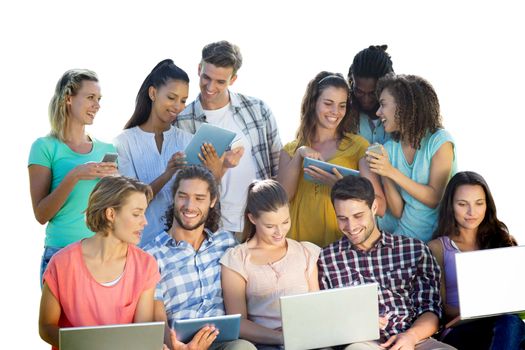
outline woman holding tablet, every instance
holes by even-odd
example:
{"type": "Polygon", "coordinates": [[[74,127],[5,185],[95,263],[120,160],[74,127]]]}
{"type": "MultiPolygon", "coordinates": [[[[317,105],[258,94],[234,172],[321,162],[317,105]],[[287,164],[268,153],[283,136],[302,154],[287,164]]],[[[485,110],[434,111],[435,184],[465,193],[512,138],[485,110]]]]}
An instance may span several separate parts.
{"type": "Polygon", "coordinates": [[[284,189],[279,183],[273,180],[261,180],[252,183],[248,189],[248,193],[243,234],[243,243],[228,250],[221,259],[222,269],[222,285],[225,309],[227,314],[242,314],[240,337],[257,344],[258,349],[280,349],[283,343],[279,303],[280,296],[319,290],[317,271],[317,261],[320,251],[319,247],[309,242],[299,242],[286,238],[291,225],[288,198],[284,189]]]}
{"type": "Polygon", "coordinates": [[[437,222],[437,209],[447,182],[455,172],[456,162],[454,143],[451,136],[442,126],[438,97],[430,83],[420,77],[411,75],[387,75],[378,81],[377,90],[380,106],[376,114],[381,118],[386,132],[391,133],[391,140],[385,143],[378,152],[367,152],[367,159],[370,170],[381,177],[387,202],[388,212],[379,222],[379,227],[386,231],[419,239],[428,242],[431,238],[437,222]]]}
{"type": "Polygon", "coordinates": [[[116,162],[101,162],[106,153],[114,153],[116,149],[110,144],[102,142],[87,134],[85,127],[92,124],[100,106],[101,93],[97,75],[93,71],[82,69],[73,69],[65,72],[57,83],[54,94],[49,105],[50,134],[35,141],[31,148],[28,165],[31,197],[35,217],[40,224],[47,223],[44,253],[42,259],[40,276],[41,280],[49,260],[59,249],[79,240],[94,235],[85,224],[84,215],[89,195],[100,178],[117,173],[116,162]]]}
{"type": "MultiPolygon", "coordinates": [[[[148,221],[140,245],[143,246],[158,234],[166,229],[163,217],[166,210],[173,202],[173,196],[171,192],[171,185],[175,172],[186,164],[183,151],[191,140],[192,135],[172,125],[179,113],[185,108],[185,104],[188,97],[189,76],[170,59],[166,59],[157,64],[143,82],[137,95],[134,113],[126,124],[122,133],[116,138],[115,143],[119,156],[119,168],[121,174],[136,178],[151,185],[154,197],[147,210],[146,216],[148,221]]],[[[205,145],[202,152],[210,162],[203,162],[212,169],[219,166],[222,170],[222,164],[218,165],[218,159],[212,146],[205,145]]]]}
{"type": "MultiPolygon", "coordinates": [[[[278,180],[285,189],[290,199],[291,223],[290,238],[309,241],[321,246],[325,246],[341,237],[333,207],[330,201],[330,190],[340,174],[326,171],[314,166],[303,168],[303,161],[305,157],[313,158],[352,169],[361,169],[362,160],[369,144],[363,137],[347,132],[347,130],[357,131],[358,118],[351,116],[350,99],[350,90],[348,84],[341,74],[321,72],[309,83],[302,102],[300,123],[295,140],[284,146],[280,156],[278,180]],[[304,180],[304,174],[310,175],[316,182],[304,180]]],[[[369,178],[373,182],[379,205],[378,215],[383,215],[385,204],[378,178],[374,174],[361,172],[362,176],[369,178]]]]}
{"type": "MultiPolygon", "coordinates": [[[[494,201],[489,188],[483,177],[474,172],[459,172],[451,179],[446,188],[439,212],[438,225],[435,235],[436,239],[432,240],[428,244],[441,268],[441,291],[444,308],[444,321],[449,322],[459,315],[459,303],[454,255],[461,252],[512,246],[516,245],[505,224],[498,220],[494,201]]],[[[459,349],[519,349],[525,335],[525,325],[518,315],[502,315],[473,321],[447,329],[443,333],[441,340],[459,349]]]]}
{"type": "Polygon", "coordinates": [[[95,187],[89,198],[86,214],[86,223],[95,235],[72,244],[58,252],[51,260],[45,273],[40,308],[39,327],[40,337],[57,349],[59,328],[64,327],[90,326],[153,321],[153,297],[154,289],[160,277],[155,259],[137,247],[142,231],[146,224],[145,211],[152,194],[150,187],[133,179],[119,176],[104,177],[95,187]]]}

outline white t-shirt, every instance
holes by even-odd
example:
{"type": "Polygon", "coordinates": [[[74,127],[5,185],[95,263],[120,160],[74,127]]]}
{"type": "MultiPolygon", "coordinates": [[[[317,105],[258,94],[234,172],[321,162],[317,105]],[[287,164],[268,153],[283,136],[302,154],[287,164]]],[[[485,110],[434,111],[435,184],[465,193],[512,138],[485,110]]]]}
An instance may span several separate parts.
{"type": "Polygon", "coordinates": [[[236,167],[228,170],[223,177],[221,183],[221,195],[222,229],[235,232],[241,232],[243,227],[243,215],[245,207],[248,187],[251,182],[256,179],[256,165],[252,155],[252,145],[250,141],[244,134],[234,119],[232,110],[229,103],[225,106],[216,110],[204,110],[205,117],[209,123],[231,131],[235,132],[237,136],[234,141],[240,140],[245,149],[242,157],[236,167]]]}

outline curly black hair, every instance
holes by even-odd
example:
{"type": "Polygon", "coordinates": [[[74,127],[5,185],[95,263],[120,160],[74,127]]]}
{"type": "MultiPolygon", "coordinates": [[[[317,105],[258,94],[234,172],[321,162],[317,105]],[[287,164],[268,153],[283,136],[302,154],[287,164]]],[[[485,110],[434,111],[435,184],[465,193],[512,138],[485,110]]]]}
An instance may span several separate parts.
{"type": "Polygon", "coordinates": [[[438,129],[443,128],[439,102],[437,95],[431,84],[426,80],[418,76],[412,75],[402,75],[388,74],[384,77],[379,79],[376,89],[376,94],[379,98],[383,90],[387,90],[393,97],[397,106],[396,109],[396,118],[399,125],[399,131],[393,132],[391,137],[396,141],[402,141],[406,142],[415,149],[419,149],[422,140],[427,134],[436,132],[438,129]]]}

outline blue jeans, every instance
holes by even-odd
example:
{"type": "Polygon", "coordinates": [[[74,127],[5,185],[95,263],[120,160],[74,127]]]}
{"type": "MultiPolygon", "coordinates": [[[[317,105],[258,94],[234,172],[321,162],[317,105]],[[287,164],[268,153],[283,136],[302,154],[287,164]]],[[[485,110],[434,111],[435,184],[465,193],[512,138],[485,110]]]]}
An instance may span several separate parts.
{"type": "Polygon", "coordinates": [[[525,340],[525,324],[517,315],[508,314],[471,321],[455,327],[445,336],[440,340],[455,347],[460,350],[465,349],[477,349],[481,350],[485,349],[496,350],[520,350],[520,344],[525,340]]]}
{"type": "Polygon", "coordinates": [[[43,275],[48,264],[52,256],[58,252],[61,248],[59,247],[45,247],[44,252],[42,256],[41,262],[40,273],[40,280],[41,288],[43,285],[43,275]]]}
{"type": "Polygon", "coordinates": [[[493,336],[491,346],[491,350],[521,349],[522,344],[525,339],[525,324],[518,315],[508,314],[506,315],[502,315],[496,318],[493,325],[493,336]]]}

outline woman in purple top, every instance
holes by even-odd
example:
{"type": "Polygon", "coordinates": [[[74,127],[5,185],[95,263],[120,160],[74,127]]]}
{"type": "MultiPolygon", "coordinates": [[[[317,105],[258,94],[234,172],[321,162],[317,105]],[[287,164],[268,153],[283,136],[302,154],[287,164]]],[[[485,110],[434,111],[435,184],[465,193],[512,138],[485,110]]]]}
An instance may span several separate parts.
{"type": "MultiPolygon", "coordinates": [[[[458,252],[513,246],[517,243],[509,233],[506,225],[497,219],[495,204],[487,183],[478,173],[466,171],[458,173],[452,177],[445,190],[439,213],[438,226],[434,235],[435,239],[428,243],[442,270],[441,292],[444,306],[444,321],[448,322],[459,315],[459,306],[454,255],[458,252]]],[[[442,341],[460,349],[520,349],[520,344],[525,336],[525,324],[518,316],[509,314],[489,318],[485,318],[450,328],[445,329],[442,334],[442,341]]]]}

